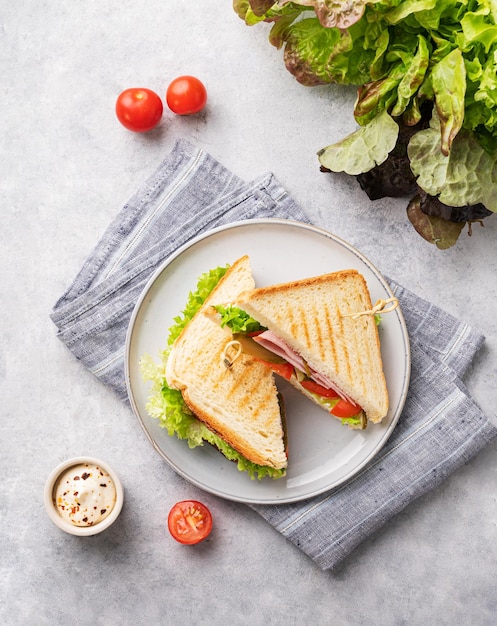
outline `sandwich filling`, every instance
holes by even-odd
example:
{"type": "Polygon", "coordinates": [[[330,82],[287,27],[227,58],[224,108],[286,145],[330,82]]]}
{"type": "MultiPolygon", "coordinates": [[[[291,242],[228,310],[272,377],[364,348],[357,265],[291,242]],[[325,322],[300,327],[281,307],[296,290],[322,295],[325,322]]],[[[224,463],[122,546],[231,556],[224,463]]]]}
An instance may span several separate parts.
{"type": "Polygon", "coordinates": [[[309,378],[328,390],[334,391],[338,396],[352,404],[354,404],[353,400],[348,396],[326,377],[309,367],[305,361],[298,353],[293,350],[280,338],[273,331],[267,330],[258,335],[254,335],[253,340],[276,355],[281,357],[292,365],[296,371],[309,372],[309,378]]]}
{"type": "Polygon", "coordinates": [[[273,332],[263,327],[253,318],[240,308],[229,305],[214,307],[220,317],[222,326],[227,326],[232,330],[234,339],[240,341],[243,351],[257,358],[282,377],[301,389],[305,394],[311,396],[330,413],[335,417],[339,418],[343,424],[356,429],[366,429],[367,421],[365,413],[347,394],[326,377],[312,369],[301,355],[288,346],[284,341],[273,332]]]}

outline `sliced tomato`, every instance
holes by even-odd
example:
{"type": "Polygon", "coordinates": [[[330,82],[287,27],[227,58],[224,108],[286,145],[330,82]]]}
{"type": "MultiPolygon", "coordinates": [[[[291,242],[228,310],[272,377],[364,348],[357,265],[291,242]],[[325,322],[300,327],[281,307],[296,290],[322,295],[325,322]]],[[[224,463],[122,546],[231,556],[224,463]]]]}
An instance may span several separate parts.
{"type": "Polygon", "coordinates": [[[168,527],[170,532],[174,539],[180,543],[187,545],[191,545],[196,544],[204,540],[210,533],[212,529],[212,516],[208,508],[203,504],[194,500],[188,500],[176,503],[169,512],[168,519],[168,527]]]}
{"type": "Polygon", "coordinates": [[[272,370],[279,375],[289,381],[294,372],[294,366],[287,362],[277,363],[266,361],[262,359],[256,358],[255,360],[263,364],[272,370]]]}
{"type": "Polygon", "coordinates": [[[358,414],[362,410],[361,407],[340,398],[338,393],[333,390],[323,386],[310,379],[306,379],[300,382],[301,386],[310,392],[321,396],[325,398],[339,398],[338,402],[336,404],[330,411],[330,413],[339,418],[348,418],[358,414]]]}
{"type": "Polygon", "coordinates": [[[339,396],[336,391],[325,387],[321,385],[310,379],[305,379],[299,384],[305,389],[310,392],[321,396],[327,398],[338,398],[339,396]]]}
{"type": "Polygon", "coordinates": [[[341,398],[338,403],[331,409],[330,413],[337,417],[342,418],[348,418],[358,414],[362,410],[360,406],[355,405],[341,398]]]}

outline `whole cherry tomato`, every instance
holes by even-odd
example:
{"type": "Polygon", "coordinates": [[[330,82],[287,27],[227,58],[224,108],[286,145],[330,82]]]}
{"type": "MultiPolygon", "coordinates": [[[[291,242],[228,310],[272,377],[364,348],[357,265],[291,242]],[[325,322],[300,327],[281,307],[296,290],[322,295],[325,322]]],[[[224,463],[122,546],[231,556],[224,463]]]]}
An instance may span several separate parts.
{"type": "Polygon", "coordinates": [[[123,126],[132,131],[137,132],[146,132],[156,127],[160,121],[163,113],[163,105],[161,99],[154,91],[144,88],[129,88],[124,91],[118,96],[115,109],[117,117],[123,126]]]}
{"type": "Polygon", "coordinates": [[[203,83],[198,79],[192,76],[180,76],[172,81],[169,86],[166,93],[166,102],[171,111],[179,115],[189,115],[198,113],[205,107],[207,100],[207,92],[203,83]]]}

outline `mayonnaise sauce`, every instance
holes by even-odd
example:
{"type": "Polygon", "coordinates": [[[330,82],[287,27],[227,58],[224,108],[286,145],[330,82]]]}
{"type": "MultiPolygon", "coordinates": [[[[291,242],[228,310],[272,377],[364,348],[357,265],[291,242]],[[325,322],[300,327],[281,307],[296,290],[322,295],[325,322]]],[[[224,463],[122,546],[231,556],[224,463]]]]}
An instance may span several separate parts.
{"type": "Polygon", "coordinates": [[[88,463],[71,466],[59,477],[54,489],[54,504],[60,516],[76,526],[92,526],[102,521],[110,514],[116,502],[116,489],[114,483],[108,473],[100,466],[88,463]]]}

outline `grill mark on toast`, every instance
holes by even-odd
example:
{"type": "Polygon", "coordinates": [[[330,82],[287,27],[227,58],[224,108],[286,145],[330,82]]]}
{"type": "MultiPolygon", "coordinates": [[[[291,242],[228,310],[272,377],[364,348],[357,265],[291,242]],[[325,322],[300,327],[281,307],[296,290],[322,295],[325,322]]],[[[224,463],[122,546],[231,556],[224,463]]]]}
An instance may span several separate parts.
{"type": "Polygon", "coordinates": [[[296,318],[291,309],[287,314],[287,321],[289,328],[290,332],[294,337],[298,336],[299,332],[299,322],[302,320],[298,317],[296,318]]]}
{"type": "MultiPolygon", "coordinates": [[[[268,370],[264,369],[262,372],[260,371],[256,373],[253,377],[251,386],[246,388],[245,401],[249,407],[252,399],[256,397],[257,401],[251,411],[253,418],[258,421],[266,412],[267,404],[271,402],[275,390],[266,388],[265,394],[261,397],[261,388],[260,381],[262,377],[268,376],[272,376],[268,370]]],[[[268,426],[271,421],[271,416],[268,415],[267,419],[263,422],[262,426],[267,434],[268,431],[268,426]]]]}
{"type": "MultiPolygon", "coordinates": [[[[302,314],[300,327],[302,335],[305,337],[304,345],[309,346],[311,345],[310,340],[311,333],[311,329],[308,316],[302,314]]],[[[313,335],[316,335],[316,326],[314,323],[313,328],[313,335]]],[[[312,316],[310,319],[313,319],[312,316]]]]}
{"type": "MultiPolygon", "coordinates": [[[[310,350],[314,349],[321,360],[325,359],[326,347],[326,340],[325,333],[323,333],[323,311],[317,309],[314,304],[310,312],[310,318],[314,321],[313,330],[313,340],[309,339],[309,334],[306,334],[307,340],[307,345],[310,350]],[[317,346],[318,350],[315,350],[317,346]]],[[[326,318],[326,311],[324,311],[325,316],[326,318]]],[[[308,324],[306,329],[309,329],[308,324]]]]}
{"type": "Polygon", "coordinates": [[[337,304],[335,313],[339,332],[337,333],[339,337],[343,337],[340,348],[343,354],[342,360],[337,357],[336,363],[337,369],[337,374],[343,375],[346,374],[347,378],[351,379],[351,373],[350,352],[348,348],[347,336],[347,332],[345,328],[345,318],[343,318],[339,307],[337,304]],[[343,361],[344,367],[340,366],[343,361]]]}
{"type": "Polygon", "coordinates": [[[334,370],[337,370],[338,361],[336,348],[334,327],[337,314],[337,309],[334,313],[326,306],[324,319],[327,336],[325,341],[322,342],[323,348],[323,353],[320,355],[323,362],[328,360],[333,363],[334,370]]]}
{"type": "MultiPolygon", "coordinates": [[[[265,388],[265,393],[261,398],[261,379],[264,377],[271,377],[272,375],[265,367],[259,364],[256,365],[253,359],[243,356],[238,365],[234,367],[231,372],[227,371],[226,375],[230,376],[229,381],[232,383],[227,391],[226,396],[228,399],[239,396],[241,403],[248,407],[252,404],[254,405],[251,409],[251,415],[256,421],[267,412],[267,406],[271,404],[275,391],[273,388],[265,388]]],[[[272,417],[269,413],[264,427],[266,428],[272,417]]]]}
{"type": "MultiPolygon", "coordinates": [[[[364,372],[364,376],[361,382],[363,388],[363,392],[366,394],[368,386],[373,388],[375,395],[380,392],[379,390],[382,386],[379,377],[381,372],[378,367],[372,371],[364,372]]],[[[365,343],[365,351],[367,355],[368,362],[375,363],[377,359],[374,346],[378,340],[376,336],[370,341],[365,343]]],[[[365,321],[367,326],[369,326],[368,331],[375,335],[377,332],[374,320],[371,318],[365,321]]]]}
{"type": "MultiPolygon", "coordinates": [[[[373,386],[375,390],[377,386],[376,381],[377,375],[376,377],[377,371],[375,370],[371,372],[368,372],[369,376],[368,380],[364,380],[364,376],[361,381],[361,386],[364,394],[366,392],[368,384],[373,386]]],[[[367,362],[374,363],[376,359],[372,354],[370,342],[365,342],[365,348],[364,350],[366,353],[367,362]]],[[[364,320],[366,328],[365,332],[366,334],[369,330],[367,327],[370,323],[368,320],[364,320]]],[[[373,324],[375,323],[373,319],[373,324]]]]}
{"type": "MultiPolygon", "coordinates": [[[[369,352],[369,342],[364,340],[368,333],[368,329],[369,319],[360,317],[354,321],[363,327],[362,332],[356,329],[356,333],[354,335],[355,340],[353,346],[357,354],[361,355],[365,352],[369,352]]],[[[356,374],[356,383],[361,393],[362,394],[367,395],[366,385],[371,381],[371,372],[366,373],[363,367],[358,367],[356,374]]],[[[365,301],[362,293],[358,293],[358,303],[355,305],[358,310],[366,310],[370,308],[369,303],[365,301]]],[[[366,357],[366,362],[374,362],[367,358],[366,357]]],[[[361,360],[359,355],[359,362],[361,364],[361,360]]]]}
{"type": "MultiPolygon", "coordinates": [[[[312,345],[312,337],[314,334],[314,329],[311,330],[310,326],[308,322],[308,316],[304,315],[302,321],[302,331],[305,338],[306,343],[307,347],[312,345]]],[[[316,318],[316,313],[314,310],[311,320],[316,318]]]]}

